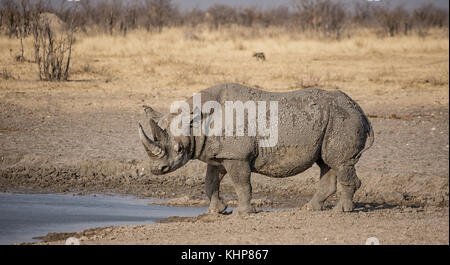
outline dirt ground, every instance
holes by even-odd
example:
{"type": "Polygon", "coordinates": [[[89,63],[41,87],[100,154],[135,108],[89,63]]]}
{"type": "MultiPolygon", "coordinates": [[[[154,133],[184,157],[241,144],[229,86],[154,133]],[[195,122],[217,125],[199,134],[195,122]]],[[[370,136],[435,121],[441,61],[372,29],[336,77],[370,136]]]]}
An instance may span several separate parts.
{"type": "Polygon", "coordinates": [[[149,225],[110,227],[91,229],[76,233],[49,234],[41,244],[65,244],[65,238],[74,237],[80,239],[80,244],[156,244],[208,245],[223,244],[237,245],[248,244],[269,244],[273,245],[284,244],[304,245],[317,244],[342,244],[363,245],[369,237],[376,237],[382,245],[427,244],[449,244],[449,214],[447,209],[432,207],[423,208],[397,207],[391,208],[382,206],[366,205],[359,205],[355,212],[349,213],[339,213],[332,211],[312,212],[299,209],[285,210],[274,212],[262,212],[245,216],[225,215],[204,215],[194,218],[173,218],[167,222],[149,225]]]}
{"type": "MultiPolygon", "coordinates": [[[[178,32],[169,32],[147,39],[139,35],[123,38],[102,37],[104,42],[111,41],[112,46],[104,49],[92,48],[100,37],[83,37],[75,46],[74,73],[69,82],[37,82],[35,65],[31,62],[14,62],[10,54],[17,46],[12,40],[0,40],[0,63],[12,75],[0,77],[0,191],[41,192],[112,192],[146,197],[173,198],[172,205],[197,205],[205,203],[204,182],[205,165],[195,160],[167,176],[153,176],[146,169],[146,156],[137,135],[137,122],[143,120],[142,104],[146,104],[160,110],[167,110],[170,102],[190,97],[192,93],[221,82],[232,81],[271,91],[282,91],[314,85],[328,89],[341,89],[358,102],[369,117],[375,130],[375,145],[361,157],[356,169],[363,184],[354,197],[360,208],[355,213],[339,214],[328,210],[321,212],[307,212],[300,209],[314,192],[319,172],[317,165],[299,175],[283,179],[273,179],[256,174],[251,177],[256,202],[259,207],[291,207],[295,209],[244,216],[202,216],[195,219],[177,219],[173,222],[150,225],[97,229],[93,236],[87,236],[82,243],[96,244],[363,244],[368,236],[377,236],[383,244],[448,244],[449,164],[448,38],[424,40],[394,39],[389,43],[350,40],[329,44],[329,50],[324,44],[294,39],[279,47],[273,39],[247,40],[235,43],[218,37],[212,42],[188,40],[176,44],[170,42],[178,32]],[[253,50],[268,50],[268,60],[262,64],[250,58],[253,50]],[[170,45],[161,53],[155,52],[159,46],[170,45]],[[215,53],[222,49],[226,50],[224,55],[215,53]],[[243,66],[248,73],[242,74],[243,66]]],[[[235,196],[230,181],[225,178],[220,189],[226,200],[234,200],[235,196]]],[[[327,203],[331,207],[335,201],[334,197],[327,203]]]]}

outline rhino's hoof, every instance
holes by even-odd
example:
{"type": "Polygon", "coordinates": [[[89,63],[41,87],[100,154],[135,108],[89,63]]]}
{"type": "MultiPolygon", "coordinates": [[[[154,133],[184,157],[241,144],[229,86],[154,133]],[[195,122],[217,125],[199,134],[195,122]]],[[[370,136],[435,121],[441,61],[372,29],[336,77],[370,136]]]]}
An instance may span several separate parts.
{"type": "Polygon", "coordinates": [[[354,205],[352,201],[339,201],[334,208],[335,211],[340,212],[350,212],[354,210],[354,205]]]}
{"type": "Polygon", "coordinates": [[[224,213],[228,206],[225,203],[221,202],[213,206],[211,204],[208,209],[208,213],[217,214],[224,213]]]}
{"type": "Polygon", "coordinates": [[[323,203],[312,201],[309,202],[303,206],[303,209],[309,211],[320,211],[324,209],[323,204],[323,203]]]}

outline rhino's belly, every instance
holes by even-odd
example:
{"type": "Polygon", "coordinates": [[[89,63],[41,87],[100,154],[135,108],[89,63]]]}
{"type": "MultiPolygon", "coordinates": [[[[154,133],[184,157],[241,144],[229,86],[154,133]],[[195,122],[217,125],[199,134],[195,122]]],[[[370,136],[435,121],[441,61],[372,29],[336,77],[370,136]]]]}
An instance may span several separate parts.
{"type": "Polygon", "coordinates": [[[294,147],[261,148],[258,155],[254,161],[253,166],[255,172],[271,177],[281,178],[296,175],[310,168],[318,158],[319,154],[319,148],[312,148],[312,150],[302,150],[299,148],[294,146],[294,147]]]}

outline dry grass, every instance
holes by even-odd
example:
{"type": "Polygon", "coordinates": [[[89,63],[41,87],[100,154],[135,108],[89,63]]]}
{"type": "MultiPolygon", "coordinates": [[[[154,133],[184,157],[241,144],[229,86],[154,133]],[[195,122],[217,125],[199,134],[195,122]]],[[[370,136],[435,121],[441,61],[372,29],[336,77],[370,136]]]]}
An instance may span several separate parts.
{"type": "MultiPolygon", "coordinates": [[[[405,36],[390,38],[380,38],[369,32],[362,32],[351,38],[337,41],[309,39],[304,36],[275,28],[261,29],[251,29],[235,27],[213,31],[203,29],[173,28],[165,30],[162,34],[150,34],[144,31],[132,31],[127,37],[103,35],[89,36],[78,34],[74,45],[72,72],[69,79],[94,83],[93,88],[107,82],[107,89],[141,89],[149,93],[163,95],[168,88],[172,92],[166,97],[175,98],[184,97],[195,91],[223,82],[236,82],[269,90],[285,90],[313,86],[334,89],[375,91],[380,90],[419,89],[435,88],[446,89],[449,83],[449,44],[448,31],[435,31],[425,38],[414,36],[405,36]],[[252,57],[253,52],[264,52],[267,59],[263,64],[252,57]]],[[[10,55],[20,48],[17,40],[0,37],[0,66],[5,66],[23,81],[35,82],[37,78],[35,66],[31,62],[22,63],[14,61],[10,55]]],[[[34,59],[31,39],[25,39],[25,59],[34,59]]]]}

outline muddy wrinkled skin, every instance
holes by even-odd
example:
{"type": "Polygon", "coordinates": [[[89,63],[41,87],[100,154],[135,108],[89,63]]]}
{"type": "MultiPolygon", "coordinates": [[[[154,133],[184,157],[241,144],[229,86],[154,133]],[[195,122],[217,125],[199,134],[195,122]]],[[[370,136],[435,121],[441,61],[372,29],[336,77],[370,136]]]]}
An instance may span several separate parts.
{"type": "MultiPolygon", "coordinates": [[[[208,213],[222,213],[226,208],[219,195],[219,187],[222,179],[226,174],[231,179],[238,197],[237,213],[252,213],[256,211],[251,204],[252,190],[250,179],[251,171],[272,177],[281,178],[295,175],[304,171],[316,163],[320,168],[320,179],[317,190],[312,199],[305,207],[311,210],[322,210],[326,199],[335,193],[337,182],[342,186],[342,192],[335,208],[338,211],[352,211],[354,207],[352,201],[354,193],[362,185],[355,172],[355,166],[361,154],[373,144],[374,138],[373,131],[369,121],[357,103],[341,91],[328,91],[312,88],[283,93],[268,92],[232,83],[215,86],[201,91],[202,103],[211,100],[220,102],[224,114],[225,101],[266,101],[267,110],[269,114],[269,101],[278,101],[278,143],[273,147],[259,147],[260,136],[224,136],[193,136],[192,131],[190,136],[173,137],[170,132],[170,122],[178,114],[161,114],[146,106],[145,110],[149,118],[151,131],[148,136],[139,125],[140,138],[150,158],[150,167],[153,174],[163,174],[174,171],[193,158],[208,163],[205,182],[206,193],[210,201],[208,213]]],[[[192,110],[193,102],[192,97],[187,100],[192,110]]],[[[270,126],[270,115],[268,114],[266,125],[270,126]]],[[[202,114],[201,119],[205,119],[206,114],[202,114]]],[[[247,126],[247,120],[243,123],[247,126]]]]}

